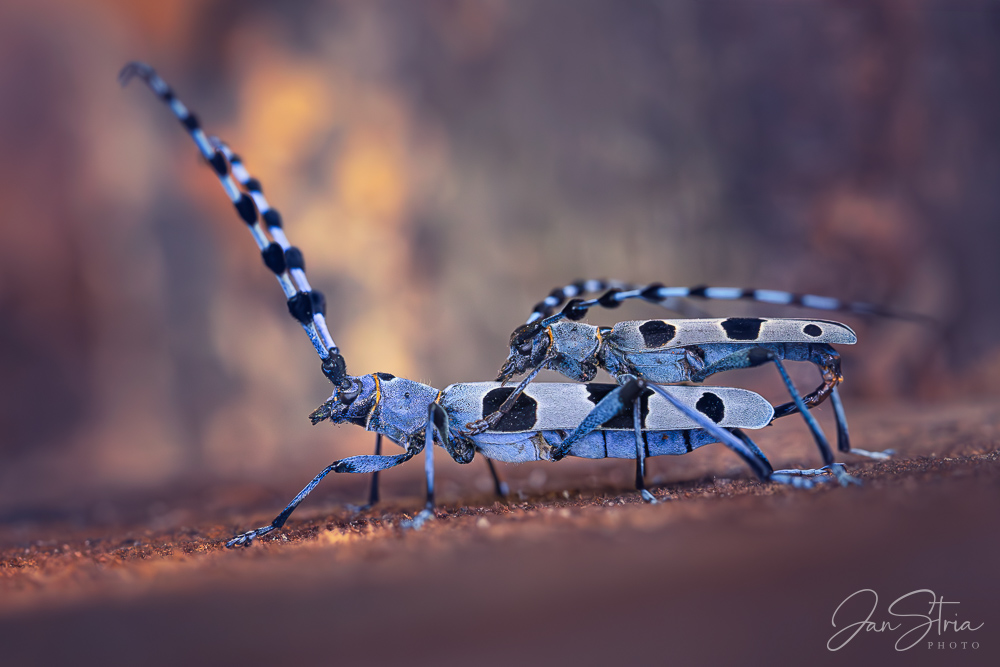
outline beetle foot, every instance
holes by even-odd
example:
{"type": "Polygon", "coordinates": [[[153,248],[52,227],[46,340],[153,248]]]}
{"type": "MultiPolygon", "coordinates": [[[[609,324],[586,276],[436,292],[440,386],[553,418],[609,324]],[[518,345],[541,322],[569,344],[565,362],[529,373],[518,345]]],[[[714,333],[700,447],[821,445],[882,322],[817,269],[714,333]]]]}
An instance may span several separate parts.
{"type": "Polygon", "coordinates": [[[480,419],[472,422],[470,422],[465,425],[466,433],[471,436],[481,434],[490,428],[490,424],[484,419],[480,419]]]}
{"type": "Polygon", "coordinates": [[[848,453],[857,455],[876,460],[886,460],[895,454],[895,450],[891,449],[888,449],[880,451],[872,451],[856,448],[852,448],[848,453]]]}
{"type": "Polygon", "coordinates": [[[774,471],[774,474],[779,474],[787,476],[812,477],[817,477],[832,474],[827,468],[816,468],[814,469],[783,469],[774,471]]]}
{"type": "Polygon", "coordinates": [[[249,547],[255,538],[262,536],[274,530],[274,526],[269,525],[240,534],[226,542],[226,548],[249,547]]]}
{"type": "MultiPolygon", "coordinates": [[[[785,469],[773,471],[772,475],[779,475],[782,479],[791,478],[810,479],[817,484],[835,479],[842,486],[847,486],[851,484],[861,485],[860,479],[847,473],[843,463],[835,463],[825,467],[814,469],[785,469]]],[[[799,488],[809,488],[814,484],[806,484],[804,480],[801,484],[784,480],[782,483],[790,484],[799,488]]]]}
{"type": "Polygon", "coordinates": [[[791,486],[795,488],[806,489],[812,488],[821,483],[831,481],[831,478],[827,476],[812,476],[799,474],[805,471],[795,470],[780,470],[772,473],[768,479],[768,481],[791,486]]]}
{"type": "Polygon", "coordinates": [[[835,463],[826,467],[836,479],[840,485],[845,487],[852,484],[860,486],[862,483],[860,479],[847,473],[843,463],[835,463]]]}
{"type": "Polygon", "coordinates": [[[404,530],[420,530],[427,521],[435,518],[435,516],[431,509],[425,509],[420,512],[411,520],[404,520],[399,523],[404,530]]]}
{"type": "Polygon", "coordinates": [[[348,503],[344,506],[353,516],[369,510],[374,506],[372,503],[368,503],[361,505],[348,503]]]}
{"type": "Polygon", "coordinates": [[[470,422],[465,425],[465,435],[472,436],[480,434],[496,426],[504,414],[495,412],[484,418],[470,422]]]}

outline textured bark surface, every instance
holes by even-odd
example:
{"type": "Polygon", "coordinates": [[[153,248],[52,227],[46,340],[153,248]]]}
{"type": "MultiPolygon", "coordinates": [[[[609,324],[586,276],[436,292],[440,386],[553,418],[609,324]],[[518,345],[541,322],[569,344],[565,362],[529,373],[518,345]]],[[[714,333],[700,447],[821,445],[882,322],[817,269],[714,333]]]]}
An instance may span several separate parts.
{"type": "MultiPolygon", "coordinates": [[[[264,523],[281,507],[281,498],[246,486],[223,486],[156,496],[165,505],[153,519],[138,520],[148,500],[116,499],[118,520],[8,517],[0,544],[0,654],[6,664],[190,664],[241,660],[245,664],[290,664],[299,658],[327,664],[505,664],[752,663],[770,660],[803,664],[995,664],[1000,652],[996,565],[1000,556],[1000,406],[989,404],[854,409],[856,446],[898,450],[892,461],[850,463],[864,486],[802,491],[753,482],[730,453],[717,446],[686,457],[654,460],[659,505],[643,505],[621,480],[627,462],[536,464],[504,469],[515,491],[510,502],[495,502],[477,489],[478,475],[459,475],[466,467],[438,465],[454,494],[421,532],[401,532],[399,521],[420,504],[408,479],[385,475],[384,506],[356,515],[318,491],[276,536],[245,550],[227,551],[220,545],[236,530],[264,523]],[[902,594],[924,588],[960,605],[947,609],[944,618],[986,624],[977,632],[929,634],[927,640],[979,642],[979,649],[928,649],[926,640],[905,653],[893,649],[898,633],[862,633],[837,654],[827,650],[833,612],[848,595],[866,587],[877,591],[880,601],[872,620],[889,619],[885,607],[902,594]],[[523,493],[538,468],[550,473],[538,492],[523,493]]],[[[776,464],[809,464],[815,457],[801,425],[787,420],[757,438],[776,464]]],[[[850,622],[864,618],[858,605],[850,622]]]]}

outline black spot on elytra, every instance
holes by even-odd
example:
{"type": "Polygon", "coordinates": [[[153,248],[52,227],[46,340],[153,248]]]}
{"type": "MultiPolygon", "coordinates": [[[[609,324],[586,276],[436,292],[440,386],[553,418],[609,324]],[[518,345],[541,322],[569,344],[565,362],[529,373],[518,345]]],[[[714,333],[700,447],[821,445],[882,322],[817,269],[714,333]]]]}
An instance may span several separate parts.
{"type": "Polygon", "coordinates": [[[695,407],[698,411],[704,414],[715,423],[720,423],[723,419],[725,415],[725,408],[722,399],[717,395],[711,392],[705,392],[697,402],[695,407]]]}
{"type": "Polygon", "coordinates": [[[814,324],[808,324],[803,328],[804,333],[810,336],[817,337],[822,334],[822,329],[818,326],[814,324]]]}
{"type": "Polygon", "coordinates": [[[758,318],[729,318],[721,323],[722,328],[724,329],[728,338],[734,340],[750,341],[755,340],[759,337],[761,325],[765,320],[758,318]]]}
{"type": "Polygon", "coordinates": [[[588,400],[595,405],[614,389],[617,385],[602,383],[588,383],[586,385],[588,392],[588,400]]]}
{"type": "MultiPolygon", "coordinates": [[[[502,432],[519,432],[532,430],[537,421],[537,412],[538,404],[536,400],[522,393],[515,402],[511,410],[506,413],[492,430],[502,432]]],[[[482,413],[484,417],[497,411],[500,407],[513,392],[514,387],[500,387],[488,392],[482,402],[482,413]]]]}
{"type": "MultiPolygon", "coordinates": [[[[634,402],[629,402],[623,409],[621,413],[607,421],[601,428],[620,430],[634,430],[634,402]]],[[[612,391],[618,387],[618,385],[602,383],[588,383],[587,388],[589,401],[595,405],[612,391]]],[[[648,400],[653,392],[647,388],[642,394],[639,400],[640,406],[640,424],[644,429],[649,411],[648,400]]]]}
{"type": "Polygon", "coordinates": [[[374,373],[380,380],[384,381],[388,381],[393,379],[397,376],[387,373],[381,372],[374,373]]]}
{"type": "Polygon", "coordinates": [[[643,338],[644,343],[647,348],[656,348],[661,347],[669,343],[676,336],[676,326],[660,320],[649,320],[640,325],[639,330],[643,338]]]}

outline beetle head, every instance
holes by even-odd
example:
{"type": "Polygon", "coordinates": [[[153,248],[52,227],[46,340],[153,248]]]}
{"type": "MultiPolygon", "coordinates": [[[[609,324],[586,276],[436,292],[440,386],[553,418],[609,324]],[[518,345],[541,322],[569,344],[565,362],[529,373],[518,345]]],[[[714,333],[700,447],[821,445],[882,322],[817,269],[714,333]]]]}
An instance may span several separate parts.
{"type": "Polygon", "coordinates": [[[539,321],[519,326],[512,334],[510,340],[510,352],[507,360],[499,372],[498,381],[506,382],[515,375],[526,372],[529,368],[533,368],[542,363],[548,351],[550,341],[547,328],[539,321]]]}
{"type": "Polygon", "coordinates": [[[335,423],[349,422],[364,425],[376,397],[376,384],[372,376],[354,377],[345,375],[329,398],[309,416],[314,425],[325,420],[329,420],[335,423]]]}

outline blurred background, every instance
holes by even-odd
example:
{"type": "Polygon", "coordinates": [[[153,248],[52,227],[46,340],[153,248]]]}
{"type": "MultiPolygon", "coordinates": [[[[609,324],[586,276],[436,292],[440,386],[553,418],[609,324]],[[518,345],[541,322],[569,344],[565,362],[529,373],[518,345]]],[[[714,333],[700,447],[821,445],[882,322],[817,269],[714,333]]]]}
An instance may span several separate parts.
{"type": "MultiPolygon", "coordinates": [[[[793,290],[866,301],[936,316],[941,328],[837,316],[858,329],[860,343],[844,352],[848,407],[889,402],[978,400],[1000,391],[1000,314],[998,310],[1000,228],[1000,6],[990,3],[921,0],[836,2],[382,0],[378,2],[181,0],[171,2],[12,0],[0,4],[0,178],[4,241],[0,246],[0,516],[15,517],[43,504],[185,483],[268,480],[285,495],[337,456],[370,451],[371,436],[353,427],[310,427],[306,415],[330,394],[317,359],[219,185],[173,117],[140,82],[122,91],[114,77],[129,59],[152,63],[212,132],[229,141],[284,216],[288,237],[304,251],[311,284],[327,294],[331,329],[354,375],[382,370],[435,385],[492,379],[506,355],[508,335],[550,289],[585,276],[680,285],[703,283],[793,290]]],[[[729,303],[701,305],[712,314],[827,315],[729,303]]],[[[719,377],[781,398],[770,372],[719,377]]],[[[593,322],[662,316],[654,306],[628,305],[593,322]]]]}

